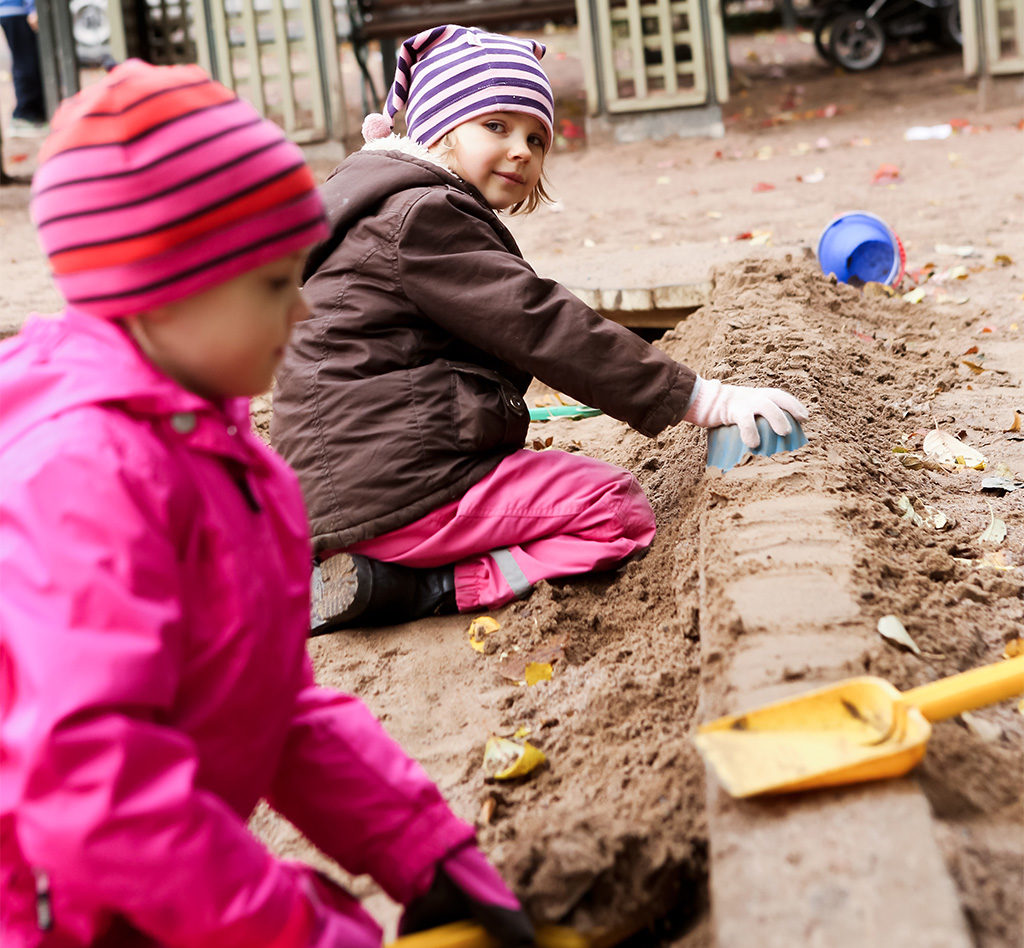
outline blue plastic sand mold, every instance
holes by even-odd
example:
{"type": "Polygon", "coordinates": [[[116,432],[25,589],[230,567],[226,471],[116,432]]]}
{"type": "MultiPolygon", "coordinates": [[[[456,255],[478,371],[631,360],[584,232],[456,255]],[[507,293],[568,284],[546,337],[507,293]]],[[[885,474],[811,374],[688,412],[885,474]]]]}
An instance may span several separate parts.
{"type": "Polygon", "coordinates": [[[707,467],[716,467],[726,472],[738,464],[745,454],[767,456],[793,451],[805,444],[808,440],[799,423],[789,414],[785,413],[791,425],[790,435],[783,436],[777,435],[771,428],[767,420],[761,416],[756,419],[757,429],[760,435],[760,445],[754,449],[748,448],[741,439],[739,427],[735,425],[718,427],[710,430],[708,444],[707,467]]]}

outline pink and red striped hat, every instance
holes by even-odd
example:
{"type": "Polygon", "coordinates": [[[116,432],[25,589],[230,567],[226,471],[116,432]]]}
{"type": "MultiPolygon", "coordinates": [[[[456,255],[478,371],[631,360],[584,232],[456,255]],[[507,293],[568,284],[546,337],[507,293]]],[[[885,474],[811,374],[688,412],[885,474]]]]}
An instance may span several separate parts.
{"type": "Polygon", "coordinates": [[[31,213],[58,287],[69,304],[98,316],[115,318],[184,298],[323,239],[328,231],[323,205],[301,151],[256,110],[194,65],[159,67],[131,59],[61,105],[52,122],[53,131],[42,146],[32,188],[31,213]]]}
{"type": "Polygon", "coordinates": [[[518,112],[534,116],[546,127],[549,144],[553,133],[554,98],[550,83],[539,62],[545,51],[545,46],[531,39],[521,39],[489,33],[479,29],[449,24],[426,30],[404,41],[399,54],[394,82],[386,99],[384,113],[372,113],[363,121],[363,135],[368,142],[384,137],[392,132],[396,115],[404,106],[409,137],[427,147],[441,139],[446,133],[469,119],[492,112],[518,112]]]}

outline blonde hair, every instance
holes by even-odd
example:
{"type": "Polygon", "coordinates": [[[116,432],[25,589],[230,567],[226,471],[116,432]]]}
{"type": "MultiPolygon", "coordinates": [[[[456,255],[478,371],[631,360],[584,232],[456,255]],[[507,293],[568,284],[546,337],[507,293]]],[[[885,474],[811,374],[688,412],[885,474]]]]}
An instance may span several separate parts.
{"type": "MultiPolygon", "coordinates": [[[[542,204],[554,204],[553,199],[548,193],[545,187],[545,172],[542,164],[541,174],[536,185],[527,197],[506,210],[510,215],[531,213],[542,204]]],[[[454,136],[457,131],[457,127],[448,132],[430,148],[431,153],[451,171],[447,158],[454,152],[456,144],[454,136]]]]}

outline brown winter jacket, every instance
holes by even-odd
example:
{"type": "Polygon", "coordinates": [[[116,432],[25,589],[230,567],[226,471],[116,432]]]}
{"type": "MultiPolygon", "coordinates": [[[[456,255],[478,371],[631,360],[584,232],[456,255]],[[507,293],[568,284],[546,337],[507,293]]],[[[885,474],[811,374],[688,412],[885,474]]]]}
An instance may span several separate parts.
{"type": "Polygon", "coordinates": [[[271,434],[273,444],[298,473],[304,492],[316,552],[337,549],[409,524],[466,492],[506,456],[523,447],[530,418],[523,398],[532,376],[653,436],[682,418],[691,395],[695,374],[619,325],[601,317],[555,281],[539,278],[523,259],[512,236],[477,190],[440,166],[416,144],[392,136],[347,158],[321,188],[332,225],[332,237],[314,249],[306,268],[304,294],[312,312],[296,329],[277,379],[271,434]]]}

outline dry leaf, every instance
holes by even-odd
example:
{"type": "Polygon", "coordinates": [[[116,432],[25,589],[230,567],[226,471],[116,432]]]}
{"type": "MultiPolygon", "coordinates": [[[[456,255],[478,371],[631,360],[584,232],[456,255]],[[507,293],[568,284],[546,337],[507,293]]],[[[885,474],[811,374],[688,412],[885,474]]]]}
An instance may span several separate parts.
{"type": "Polygon", "coordinates": [[[1024,638],[1019,637],[1010,640],[1005,645],[1003,652],[1003,657],[1008,659],[1024,655],[1024,638]]]}
{"type": "Polygon", "coordinates": [[[898,509],[902,511],[901,518],[910,522],[917,526],[929,526],[937,530],[948,529],[955,525],[955,521],[940,510],[930,505],[919,502],[923,513],[919,513],[915,508],[913,500],[906,495],[901,495],[897,503],[898,509]]]}
{"type": "Polygon", "coordinates": [[[1024,489],[1024,481],[1017,480],[1013,477],[1000,476],[996,477],[989,477],[982,480],[981,485],[981,490],[986,491],[990,490],[1005,493],[1013,492],[1017,490],[1024,489]]]}
{"type": "Polygon", "coordinates": [[[507,780],[527,775],[546,760],[545,754],[525,740],[521,743],[492,734],[485,744],[483,767],[488,777],[497,780],[507,780]]]}
{"type": "Polygon", "coordinates": [[[492,819],[497,803],[496,798],[492,795],[488,795],[482,804],[477,820],[481,825],[488,825],[492,819]]]}
{"type": "Polygon", "coordinates": [[[500,624],[490,616],[480,616],[471,621],[468,632],[470,646],[478,652],[483,653],[485,649],[485,638],[500,628],[500,624]]]}
{"type": "Polygon", "coordinates": [[[511,655],[499,664],[498,671],[503,677],[516,682],[521,682],[525,680],[526,668],[530,663],[544,663],[553,664],[564,658],[564,649],[569,637],[567,633],[554,636],[539,646],[518,654],[511,655]]]}
{"type": "Polygon", "coordinates": [[[975,449],[965,444],[954,436],[938,429],[933,429],[924,437],[923,448],[926,454],[941,462],[958,464],[978,470],[984,469],[987,458],[975,449]]]}
{"type": "Polygon", "coordinates": [[[961,363],[966,366],[975,374],[980,374],[985,371],[985,368],[980,364],[970,360],[962,359],[961,363]]]}
{"type": "Polygon", "coordinates": [[[993,261],[999,266],[1010,266],[1013,262],[1011,256],[1004,254],[996,254],[993,261]]]}
{"type": "Polygon", "coordinates": [[[984,741],[991,742],[999,740],[1002,735],[1002,728],[997,723],[968,712],[962,712],[960,716],[964,723],[971,732],[984,741]]]}
{"type": "Polygon", "coordinates": [[[527,686],[532,686],[542,681],[547,681],[551,680],[553,672],[552,665],[545,662],[531,662],[525,666],[524,676],[527,686]]]}
{"type": "Polygon", "coordinates": [[[1001,544],[1005,539],[1007,530],[1005,522],[995,516],[994,509],[989,505],[991,518],[990,523],[983,533],[978,538],[980,542],[988,543],[1001,544]]]}
{"type": "Polygon", "coordinates": [[[955,463],[943,464],[932,458],[923,457],[917,454],[906,452],[899,452],[898,459],[901,464],[909,469],[916,470],[922,469],[934,471],[954,472],[957,468],[955,463]]]}
{"type": "Polygon", "coordinates": [[[1015,411],[1013,420],[1009,428],[1003,429],[1003,433],[1014,433],[1022,431],[1022,420],[1024,417],[1019,411],[1015,411]]]}
{"type": "Polygon", "coordinates": [[[922,526],[924,522],[920,515],[914,510],[912,502],[907,495],[901,495],[897,505],[900,511],[902,511],[901,519],[906,520],[917,526],[922,526]]]}
{"type": "Polygon", "coordinates": [[[1007,561],[1007,555],[1005,550],[1000,550],[996,551],[990,551],[978,560],[972,561],[976,566],[992,568],[1002,571],[1010,571],[1016,568],[1007,561]]]}
{"type": "Polygon", "coordinates": [[[926,294],[924,288],[920,286],[902,295],[903,300],[910,303],[919,303],[924,299],[926,294]]]}
{"type": "Polygon", "coordinates": [[[901,648],[912,652],[918,656],[922,655],[921,651],[897,616],[893,615],[887,615],[880,618],[877,623],[877,629],[880,635],[888,641],[901,648]]]}

